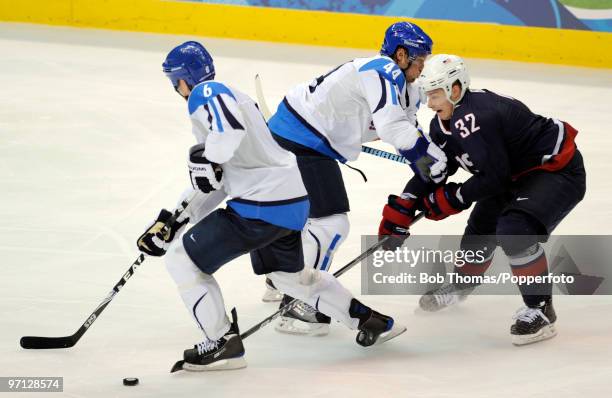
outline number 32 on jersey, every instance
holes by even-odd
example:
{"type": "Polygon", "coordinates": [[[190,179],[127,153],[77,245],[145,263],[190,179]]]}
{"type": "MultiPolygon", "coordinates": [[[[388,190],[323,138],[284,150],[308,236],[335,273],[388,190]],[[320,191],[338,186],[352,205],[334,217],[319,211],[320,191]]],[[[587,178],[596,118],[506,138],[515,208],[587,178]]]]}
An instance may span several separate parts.
{"type": "Polygon", "coordinates": [[[467,138],[471,134],[476,132],[481,129],[476,124],[476,118],[473,113],[469,113],[462,118],[457,120],[454,125],[459,132],[461,138],[467,138]]]}

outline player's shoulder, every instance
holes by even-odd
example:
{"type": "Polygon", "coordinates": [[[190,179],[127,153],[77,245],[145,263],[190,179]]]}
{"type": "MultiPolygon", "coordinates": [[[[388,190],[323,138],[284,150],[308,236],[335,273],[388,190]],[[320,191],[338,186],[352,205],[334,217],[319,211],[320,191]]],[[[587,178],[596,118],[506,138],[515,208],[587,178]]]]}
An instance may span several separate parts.
{"type": "Polygon", "coordinates": [[[192,90],[188,100],[189,111],[191,115],[200,106],[206,105],[212,101],[216,97],[222,94],[225,94],[236,100],[240,93],[235,89],[225,83],[213,80],[198,83],[192,90]]]}
{"type": "Polygon", "coordinates": [[[471,88],[466,91],[464,98],[466,98],[459,103],[465,103],[469,107],[479,109],[486,109],[490,108],[495,105],[500,101],[505,100],[515,100],[508,96],[501,95],[492,91],[485,89],[471,89],[471,88]]]}
{"type": "Polygon", "coordinates": [[[498,96],[494,93],[486,90],[468,89],[461,101],[456,105],[453,114],[453,120],[463,118],[467,115],[472,114],[480,116],[482,118],[488,117],[495,108],[495,106],[498,101],[498,96]]]}
{"type": "Polygon", "coordinates": [[[353,61],[357,68],[358,72],[363,73],[367,73],[373,71],[383,78],[403,88],[405,86],[406,82],[404,74],[397,64],[389,57],[381,55],[377,55],[369,58],[360,58],[353,61]]]}
{"type": "Polygon", "coordinates": [[[237,90],[226,83],[214,80],[211,80],[200,83],[194,87],[191,94],[195,97],[201,98],[207,101],[216,96],[222,94],[226,94],[234,98],[237,90]]]}

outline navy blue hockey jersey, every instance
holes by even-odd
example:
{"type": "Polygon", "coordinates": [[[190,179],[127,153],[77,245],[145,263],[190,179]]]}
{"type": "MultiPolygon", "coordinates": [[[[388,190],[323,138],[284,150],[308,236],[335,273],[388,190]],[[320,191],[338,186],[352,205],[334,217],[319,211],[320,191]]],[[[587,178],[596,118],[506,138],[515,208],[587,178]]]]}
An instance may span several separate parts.
{"type": "MultiPolygon", "coordinates": [[[[496,94],[487,90],[468,90],[456,107],[450,120],[442,122],[437,115],[432,120],[430,126],[430,138],[445,152],[448,159],[449,175],[453,175],[460,166],[474,175],[462,184],[461,195],[466,203],[471,203],[500,193],[506,190],[511,182],[523,175],[537,169],[552,171],[562,169],[572,158],[576,149],[574,141],[577,131],[567,123],[535,114],[521,102],[513,98],[496,94]]],[[[408,184],[405,191],[421,196],[427,191],[432,190],[432,186],[426,187],[414,177],[408,184]]]]}

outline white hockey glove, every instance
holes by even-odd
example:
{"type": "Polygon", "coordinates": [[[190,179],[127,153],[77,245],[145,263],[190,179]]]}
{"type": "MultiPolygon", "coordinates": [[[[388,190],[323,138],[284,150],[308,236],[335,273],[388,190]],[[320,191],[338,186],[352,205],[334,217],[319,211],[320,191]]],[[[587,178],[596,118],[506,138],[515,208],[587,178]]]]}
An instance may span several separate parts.
{"type": "Polygon", "coordinates": [[[429,167],[429,176],[433,182],[438,183],[442,182],[447,176],[447,158],[444,152],[435,144],[432,141],[427,148],[427,155],[434,161],[429,167]]]}
{"type": "Polygon", "coordinates": [[[188,165],[191,183],[194,189],[198,189],[205,193],[209,193],[219,189],[223,186],[221,181],[223,173],[222,169],[217,163],[212,163],[204,157],[204,144],[199,144],[190,148],[188,165]]]}
{"type": "Polygon", "coordinates": [[[137,240],[137,246],[140,251],[149,255],[159,257],[164,255],[169,245],[184,225],[186,225],[189,221],[189,217],[180,215],[175,222],[171,225],[166,233],[162,233],[162,229],[172,216],[171,212],[163,208],[156,219],[137,240]]]}
{"type": "Polygon", "coordinates": [[[400,149],[399,153],[407,159],[410,163],[411,168],[423,181],[428,182],[440,183],[446,178],[447,170],[447,158],[445,154],[440,148],[423,136],[419,136],[415,144],[411,149],[405,150],[400,149]]]}

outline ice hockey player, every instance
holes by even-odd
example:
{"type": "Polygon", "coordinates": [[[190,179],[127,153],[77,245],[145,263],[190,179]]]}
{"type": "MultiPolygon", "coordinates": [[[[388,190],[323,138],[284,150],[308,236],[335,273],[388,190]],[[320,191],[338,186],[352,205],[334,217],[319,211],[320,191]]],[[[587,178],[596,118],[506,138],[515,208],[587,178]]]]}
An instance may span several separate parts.
{"type": "MultiPolygon", "coordinates": [[[[432,51],[432,40],[420,27],[407,22],[392,24],[386,31],[380,54],[373,57],[356,59],[341,65],[308,83],[300,84],[289,91],[267,124],[279,144],[296,155],[299,168],[311,202],[309,218],[302,235],[306,266],[328,271],[334,254],[349,233],[349,202],[338,163],[357,159],[363,143],[379,139],[394,146],[400,153],[412,162],[413,169],[425,179],[439,181],[444,178],[446,162],[443,152],[424,137],[417,128],[416,114],[420,100],[420,92],[412,83],[419,76],[426,58],[432,51]]],[[[329,331],[330,319],[307,305],[300,305],[280,319],[276,327],[278,331],[295,334],[324,335],[329,331]]],[[[285,297],[281,305],[292,298],[285,297]]]]}
{"type": "Polygon", "coordinates": [[[170,212],[164,211],[138,241],[138,247],[147,254],[163,256],[166,244],[170,243],[165,256],[166,265],[190,314],[204,334],[204,341],[184,352],[184,370],[212,370],[240,368],[246,366],[242,341],[239,333],[235,310],[230,323],[226,314],[222,294],[213,274],[221,267],[241,255],[251,253],[254,273],[267,275],[280,290],[307,302],[352,329],[358,329],[357,342],[365,347],[399,335],[405,328],[394,323],[392,318],[376,312],[358,301],[330,274],[310,268],[305,268],[300,233],[307,220],[309,203],[294,155],[283,149],[276,143],[255,103],[245,94],[228,85],[214,80],[215,72],[212,58],[201,44],[191,41],[177,46],[167,56],[163,64],[163,70],[179,94],[186,99],[195,137],[199,143],[189,150],[189,173],[193,188],[202,192],[197,208],[206,208],[209,214],[194,215],[199,221],[184,232],[179,232],[185,220],[173,225],[167,237],[159,233],[170,212]],[[227,207],[211,211],[227,195],[227,207]],[[209,199],[215,202],[204,206],[209,199]],[[169,242],[174,235],[179,238],[169,242]]]}
{"type": "MultiPolygon", "coordinates": [[[[586,188],[583,159],[574,142],[577,131],[568,123],[534,114],[521,101],[486,90],[469,89],[470,77],[463,60],[459,56],[439,54],[428,59],[419,81],[428,98],[428,105],[436,114],[430,124],[430,138],[446,152],[449,162],[449,176],[461,167],[473,175],[463,183],[424,184],[421,180],[413,178],[408,182],[401,197],[393,197],[385,207],[380,235],[399,227],[398,235],[410,226],[416,209],[427,210],[429,219],[440,220],[475,205],[470,215],[461,244],[463,250],[483,250],[487,253],[483,262],[456,267],[455,272],[465,275],[483,275],[491,263],[495,248],[499,245],[508,257],[513,275],[548,275],[547,259],[540,243],[546,241],[553,230],[584,196],[586,188]]],[[[525,307],[517,311],[511,330],[512,343],[521,346],[556,336],[556,316],[552,301],[552,284],[545,283],[519,284],[525,307]]],[[[476,285],[446,284],[420,298],[420,307],[427,311],[436,311],[464,300],[476,285]]]]}

